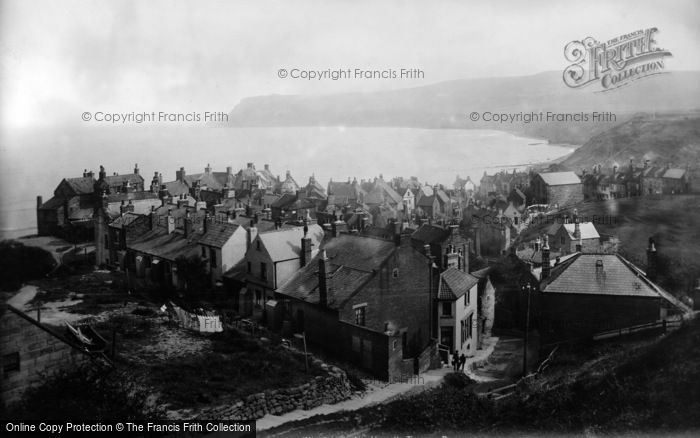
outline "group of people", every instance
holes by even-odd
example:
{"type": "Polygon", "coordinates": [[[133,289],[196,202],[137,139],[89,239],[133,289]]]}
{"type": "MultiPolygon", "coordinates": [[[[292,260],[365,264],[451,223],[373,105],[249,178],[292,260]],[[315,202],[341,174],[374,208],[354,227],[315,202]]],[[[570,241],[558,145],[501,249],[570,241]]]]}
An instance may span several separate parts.
{"type": "Polygon", "coordinates": [[[457,350],[455,350],[452,356],[452,363],[454,371],[460,371],[458,370],[464,371],[464,367],[467,359],[465,354],[463,352],[460,356],[457,350]]]}

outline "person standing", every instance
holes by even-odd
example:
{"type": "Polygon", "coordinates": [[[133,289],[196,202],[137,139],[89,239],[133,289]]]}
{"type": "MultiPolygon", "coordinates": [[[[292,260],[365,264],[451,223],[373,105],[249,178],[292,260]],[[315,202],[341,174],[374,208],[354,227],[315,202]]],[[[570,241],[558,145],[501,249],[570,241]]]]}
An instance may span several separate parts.
{"type": "Polygon", "coordinates": [[[466,362],[466,355],[463,353],[462,353],[459,359],[460,359],[460,368],[462,372],[464,371],[464,367],[466,362]]]}

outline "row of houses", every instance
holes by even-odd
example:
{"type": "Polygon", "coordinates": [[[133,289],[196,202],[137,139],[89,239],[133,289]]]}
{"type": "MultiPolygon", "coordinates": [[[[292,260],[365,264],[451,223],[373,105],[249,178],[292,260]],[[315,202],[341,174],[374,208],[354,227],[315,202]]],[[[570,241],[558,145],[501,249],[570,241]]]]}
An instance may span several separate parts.
{"type": "Polygon", "coordinates": [[[581,176],[583,187],[584,199],[610,199],[658,194],[676,194],[687,193],[691,191],[691,175],[688,169],[673,167],[668,164],[664,166],[649,166],[649,160],[645,160],[642,165],[635,165],[632,159],[627,167],[614,166],[605,172],[600,164],[595,166],[589,171],[584,169],[581,176]]]}
{"type": "MultiPolygon", "coordinates": [[[[440,187],[422,184],[415,179],[384,181],[382,175],[371,181],[330,182],[325,190],[312,175],[307,185],[301,188],[288,171],[285,180],[257,171],[251,163],[239,173],[211,171],[209,165],[202,174],[188,175],[180,168],[174,181],[164,184],[156,173],[149,190],[136,191],[122,184],[118,192],[102,167],[97,181],[93,178],[92,200],[85,198],[85,206],[93,205],[89,217],[93,224],[97,264],[125,270],[131,280],[163,288],[184,289],[192,279],[186,260],[204,264],[205,286],[226,295],[239,315],[262,320],[272,329],[286,333],[305,332],[308,341],[387,380],[439,365],[438,347],[472,356],[499,320],[497,302],[508,303],[513,294],[512,277],[469,261],[490,259],[493,264],[510,253],[526,270],[524,276],[545,291],[548,275],[589,256],[600,257],[604,265],[614,267],[603,276],[620,276],[619,264],[602,252],[596,228],[575,220],[552,230],[530,255],[515,254],[510,233],[516,233],[528,201],[522,186],[512,188],[507,196],[496,196],[490,204],[472,200],[465,206],[464,197],[440,187]],[[463,222],[447,220],[447,213],[456,211],[463,222]]],[[[575,173],[535,173],[527,189],[539,201],[567,203],[581,183],[575,173]]],[[[602,288],[597,292],[570,292],[569,300],[577,301],[579,296],[610,295],[610,289],[602,288]]],[[[659,303],[672,301],[658,287],[651,287],[660,298],[659,303]]],[[[541,321],[553,320],[552,314],[541,310],[541,321]]]]}
{"type": "Polygon", "coordinates": [[[479,338],[491,324],[479,324],[477,287],[486,288],[487,277],[476,278],[468,273],[468,242],[455,227],[449,229],[427,224],[413,230],[392,221],[395,232],[383,238],[358,230],[350,230],[341,219],[321,225],[309,216],[298,226],[277,221],[239,216],[220,223],[203,210],[186,205],[166,204],[141,215],[127,211],[108,225],[108,251],[117,266],[137,278],[165,287],[180,288],[185,286],[177,263],[179,258],[198,256],[207,264],[208,279],[234,301],[234,309],[241,315],[264,319],[271,328],[282,329],[287,320],[287,330],[306,333],[307,340],[384,378],[392,378],[436,366],[439,362],[436,340],[450,348],[471,355],[475,354],[479,338]]]}

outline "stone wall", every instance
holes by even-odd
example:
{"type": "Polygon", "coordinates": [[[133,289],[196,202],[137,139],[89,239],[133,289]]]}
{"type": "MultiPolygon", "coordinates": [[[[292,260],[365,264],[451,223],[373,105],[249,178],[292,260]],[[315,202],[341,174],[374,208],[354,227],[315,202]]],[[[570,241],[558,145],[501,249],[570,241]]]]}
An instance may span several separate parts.
{"type": "Polygon", "coordinates": [[[250,395],[232,404],[206,409],[197,416],[198,419],[211,419],[233,421],[255,420],[261,418],[267,414],[280,415],[284,413],[299,409],[307,410],[325,404],[334,404],[347,399],[351,396],[350,384],[344,371],[336,367],[321,364],[322,368],[327,369],[328,376],[317,376],[307,383],[296,387],[271,390],[250,395]]]}
{"type": "Polygon", "coordinates": [[[0,401],[6,405],[18,401],[26,389],[41,384],[51,375],[67,369],[74,369],[81,365],[89,363],[91,359],[89,355],[70,344],[60,336],[34,320],[20,311],[8,306],[1,309],[0,325],[0,401]],[[14,361],[19,356],[19,364],[18,369],[13,366],[11,370],[6,370],[10,359],[14,361]]]}

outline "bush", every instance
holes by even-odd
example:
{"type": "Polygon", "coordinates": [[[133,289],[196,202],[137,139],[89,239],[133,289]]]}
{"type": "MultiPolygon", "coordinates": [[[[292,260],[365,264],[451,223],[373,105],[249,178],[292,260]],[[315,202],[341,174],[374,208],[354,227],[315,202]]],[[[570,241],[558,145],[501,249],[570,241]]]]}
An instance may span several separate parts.
{"type": "Polygon", "coordinates": [[[67,373],[63,373],[53,376],[40,386],[28,390],[21,401],[4,413],[6,420],[31,422],[62,423],[67,421],[92,422],[141,422],[164,417],[163,413],[147,405],[146,400],[148,394],[125,382],[124,376],[114,373],[105,376],[87,369],[80,369],[67,373]]]}
{"type": "Polygon", "coordinates": [[[346,370],[346,374],[349,382],[353,390],[362,392],[366,391],[367,387],[365,383],[361,379],[361,378],[354,373],[346,370]]]}
{"type": "Polygon", "coordinates": [[[0,270],[3,274],[0,278],[0,290],[14,291],[20,288],[22,284],[30,280],[40,278],[46,276],[56,265],[54,258],[49,252],[41,248],[28,246],[14,240],[5,240],[0,242],[0,270]]]}
{"type": "Polygon", "coordinates": [[[474,381],[465,374],[460,372],[453,372],[445,375],[443,383],[444,386],[459,389],[463,389],[475,383],[474,381]]]}

